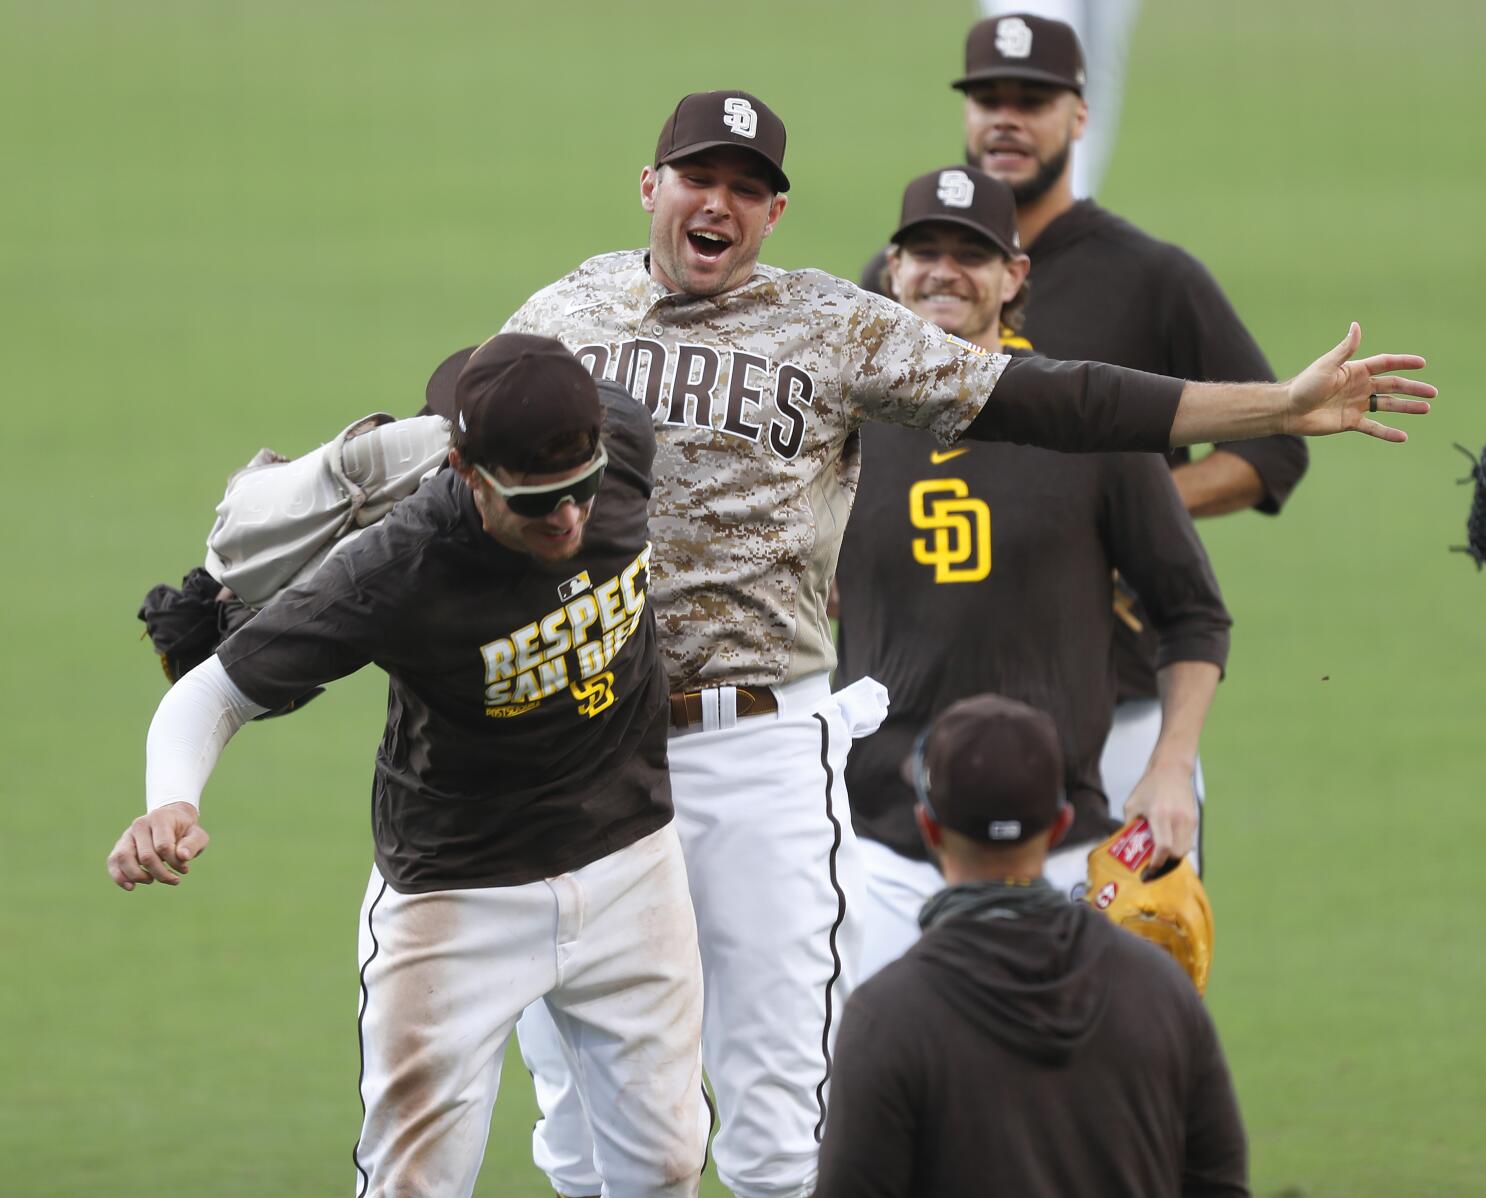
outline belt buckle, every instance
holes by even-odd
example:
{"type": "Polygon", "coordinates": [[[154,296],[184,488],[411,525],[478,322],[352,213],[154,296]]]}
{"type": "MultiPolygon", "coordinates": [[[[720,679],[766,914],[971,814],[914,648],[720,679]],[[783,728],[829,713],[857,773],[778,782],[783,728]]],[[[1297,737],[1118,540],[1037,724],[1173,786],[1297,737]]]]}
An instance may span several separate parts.
{"type": "Polygon", "coordinates": [[[679,733],[726,730],[736,726],[738,720],[754,716],[772,714],[778,711],[778,703],[770,688],[721,686],[674,693],[670,694],[670,712],[672,731],[679,733]],[[724,702],[725,698],[730,698],[732,703],[724,702]]]}

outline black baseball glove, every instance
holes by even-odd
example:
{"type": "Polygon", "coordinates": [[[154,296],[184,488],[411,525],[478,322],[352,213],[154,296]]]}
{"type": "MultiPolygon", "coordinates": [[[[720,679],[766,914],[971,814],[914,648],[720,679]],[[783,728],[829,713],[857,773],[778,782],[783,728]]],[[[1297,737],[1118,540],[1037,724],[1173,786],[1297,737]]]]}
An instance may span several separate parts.
{"type": "Polygon", "coordinates": [[[1468,553],[1475,562],[1479,571],[1486,563],[1486,447],[1478,458],[1457,442],[1456,446],[1471,462],[1471,469],[1468,476],[1458,481],[1463,484],[1474,482],[1473,497],[1467,521],[1468,544],[1464,546],[1452,547],[1454,551],[1468,553]]]}
{"type": "MultiPolygon", "coordinates": [[[[152,588],[145,597],[137,613],[158,655],[167,680],[172,684],[215,652],[218,645],[256,614],[204,569],[198,566],[185,576],[179,589],[162,583],[152,588]]],[[[322,692],[323,688],[315,688],[285,706],[256,717],[261,719],[287,714],[298,709],[322,692]]]]}

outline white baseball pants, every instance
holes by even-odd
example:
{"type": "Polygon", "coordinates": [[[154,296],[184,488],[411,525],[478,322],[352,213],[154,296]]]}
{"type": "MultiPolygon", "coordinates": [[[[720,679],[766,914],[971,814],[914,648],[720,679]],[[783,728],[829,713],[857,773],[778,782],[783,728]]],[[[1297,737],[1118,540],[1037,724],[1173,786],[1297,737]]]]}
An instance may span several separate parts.
{"type": "Polygon", "coordinates": [[[374,868],[363,905],[359,938],[363,1127],[355,1152],[357,1198],[454,1198],[471,1194],[483,1154],[499,1080],[503,1049],[521,1011],[545,996],[561,1052],[594,1111],[594,1159],[606,1196],[696,1195],[705,1152],[706,1123],[698,1048],[702,1016],[701,982],[695,928],[675,824],[569,874],[518,886],[399,895],[374,868]]]}
{"type": "MultiPolygon", "coordinates": [[[[719,1177],[738,1198],[805,1197],[814,1192],[818,1144],[824,1121],[835,1028],[844,1000],[857,979],[863,881],[841,773],[851,741],[875,730],[887,711],[886,691],[869,678],[833,695],[823,674],[776,689],[778,714],[742,718],[732,727],[673,736],[669,745],[673,796],[698,925],[705,985],[703,1052],[721,1126],[713,1145],[719,1177]]],[[[534,1133],[534,1156],[558,1193],[593,1194],[582,1105],[574,1088],[552,1069],[560,1060],[541,1006],[523,1016],[519,1038],[545,1114],[534,1133]]]]}
{"type": "Polygon", "coordinates": [[[921,932],[918,917],[925,903],[947,885],[943,876],[933,863],[906,857],[877,841],[862,837],[860,844],[867,889],[863,923],[863,949],[859,981],[864,981],[890,962],[898,958],[919,939],[921,932]]]}

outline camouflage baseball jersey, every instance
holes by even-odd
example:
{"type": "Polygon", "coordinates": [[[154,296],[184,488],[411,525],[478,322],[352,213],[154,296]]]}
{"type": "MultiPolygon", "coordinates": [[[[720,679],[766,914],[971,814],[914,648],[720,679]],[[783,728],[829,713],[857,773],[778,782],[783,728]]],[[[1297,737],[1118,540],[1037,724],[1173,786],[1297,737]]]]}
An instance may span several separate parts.
{"type": "Polygon", "coordinates": [[[561,339],[597,377],[618,381],[654,415],[658,444],[650,519],[656,549],[651,586],[672,685],[778,684],[835,666],[825,600],[857,484],[860,462],[856,430],[875,419],[931,430],[946,444],[961,435],[984,404],[1008,360],[948,335],[897,305],[818,270],[785,271],[760,264],[745,285],[716,297],[670,293],[650,276],[644,250],[599,255],[528,300],[501,331],[537,333],[561,339]]]}

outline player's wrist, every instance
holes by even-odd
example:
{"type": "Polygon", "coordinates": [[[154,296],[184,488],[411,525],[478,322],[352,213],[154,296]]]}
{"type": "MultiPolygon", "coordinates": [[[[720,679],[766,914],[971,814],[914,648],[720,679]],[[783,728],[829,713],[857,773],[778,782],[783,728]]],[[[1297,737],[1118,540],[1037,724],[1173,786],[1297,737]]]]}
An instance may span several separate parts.
{"type": "Polygon", "coordinates": [[[1183,748],[1163,748],[1158,745],[1147,766],[1146,773],[1147,777],[1174,777],[1189,781],[1195,772],[1197,763],[1197,753],[1195,749],[1188,750],[1183,748]]]}

